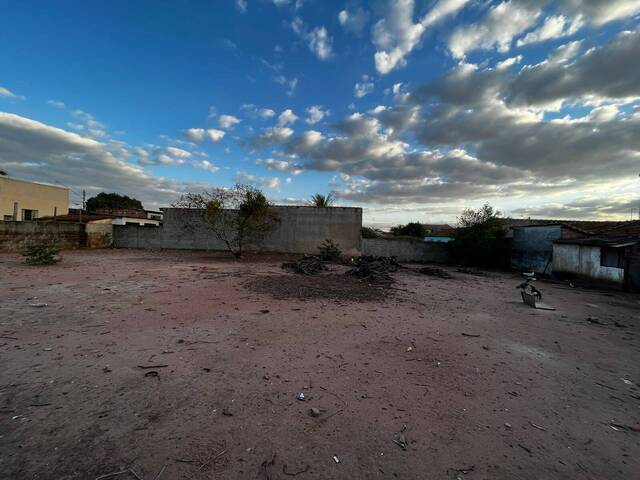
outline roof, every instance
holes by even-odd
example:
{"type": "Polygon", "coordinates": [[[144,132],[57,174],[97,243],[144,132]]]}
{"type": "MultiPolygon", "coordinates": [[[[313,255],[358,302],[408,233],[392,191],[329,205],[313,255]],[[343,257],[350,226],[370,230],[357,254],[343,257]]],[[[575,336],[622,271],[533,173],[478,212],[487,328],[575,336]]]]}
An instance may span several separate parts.
{"type": "Polygon", "coordinates": [[[587,235],[594,235],[608,237],[619,237],[623,236],[640,237],[640,221],[586,221],[564,220],[519,220],[507,219],[507,226],[510,228],[518,228],[537,227],[558,225],[567,227],[587,235]]]}
{"type": "Polygon", "coordinates": [[[422,224],[426,232],[426,236],[453,236],[456,230],[451,226],[447,224],[422,224]]]}
{"type": "Polygon", "coordinates": [[[640,238],[636,237],[623,237],[593,236],[583,238],[559,240],[555,240],[553,244],[567,244],[585,246],[594,246],[618,248],[634,245],[640,242],[640,238]]]}
{"type": "Polygon", "coordinates": [[[83,224],[84,223],[98,220],[111,219],[117,217],[114,215],[103,214],[87,213],[83,213],[80,217],[80,214],[76,213],[70,213],[65,215],[49,216],[38,218],[38,222],[51,222],[55,221],[60,222],[75,223],[79,223],[81,220],[83,224]]]}

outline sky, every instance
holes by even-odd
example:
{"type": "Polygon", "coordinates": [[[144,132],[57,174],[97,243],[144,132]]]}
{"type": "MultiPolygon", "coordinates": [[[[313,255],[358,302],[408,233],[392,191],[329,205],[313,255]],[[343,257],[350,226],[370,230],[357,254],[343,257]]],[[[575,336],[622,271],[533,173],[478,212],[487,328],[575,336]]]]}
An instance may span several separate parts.
{"type": "Polygon", "coordinates": [[[139,198],[150,209],[169,206],[184,193],[242,183],[256,184],[277,204],[304,204],[312,194],[333,192],[338,206],[363,206],[364,225],[383,227],[411,221],[454,224],[463,209],[489,203],[506,215],[517,218],[627,219],[640,217],[640,0],[237,0],[35,1],[5,2],[0,19],[0,168],[12,177],[69,187],[73,206],[79,206],[83,189],[88,197],[107,190],[139,198]]]}

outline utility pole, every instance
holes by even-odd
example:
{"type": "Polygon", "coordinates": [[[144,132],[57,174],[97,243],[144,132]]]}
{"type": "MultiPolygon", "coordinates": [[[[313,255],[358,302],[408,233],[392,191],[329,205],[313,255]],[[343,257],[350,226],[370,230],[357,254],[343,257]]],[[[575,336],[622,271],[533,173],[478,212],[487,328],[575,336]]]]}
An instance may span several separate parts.
{"type": "Polygon", "coordinates": [[[82,193],[82,209],[84,210],[86,207],[86,192],[83,188],[82,193]]]}

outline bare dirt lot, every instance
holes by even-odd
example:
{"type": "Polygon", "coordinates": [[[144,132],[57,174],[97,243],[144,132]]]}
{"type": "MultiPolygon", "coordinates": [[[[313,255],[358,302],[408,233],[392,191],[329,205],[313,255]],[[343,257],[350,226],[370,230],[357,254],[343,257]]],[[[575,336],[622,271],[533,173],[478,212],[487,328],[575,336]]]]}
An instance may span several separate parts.
{"type": "Polygon", "coordinates": [[[318,280],[281,270],[282,258],[266,257],[234,261],[213,253],[107,250],[63,252],[63,262],[52,267],[28,267],[18,255],[0,254],[0,479],[290,479],[553,479],[640,479],[640,296],[631,294],[581,289],[558,284],[536,283],[556,311],[535,310],[523,305],[515,287],[522,279],[516,275],[490,272],[481,277],[449,269],[451,280],[399,270],[390,289],[343,275],[339,266],[318,280]],[[310,415],[310,408],[320,409],[318,417],[310,415]]]}

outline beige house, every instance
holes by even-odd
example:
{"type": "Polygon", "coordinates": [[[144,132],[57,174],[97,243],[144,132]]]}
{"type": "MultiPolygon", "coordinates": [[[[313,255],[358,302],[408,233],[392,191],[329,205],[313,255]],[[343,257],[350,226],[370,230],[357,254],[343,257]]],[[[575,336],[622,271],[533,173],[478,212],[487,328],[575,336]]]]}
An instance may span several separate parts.
{"type": "Polygon", "coordinates": [[[68,214],[69,209],[69,192],[67,188],[47,185],[3,177],[0,177],[0,220],[9,221],[27,221],[46,216],[55,216],[68,214]]]}

